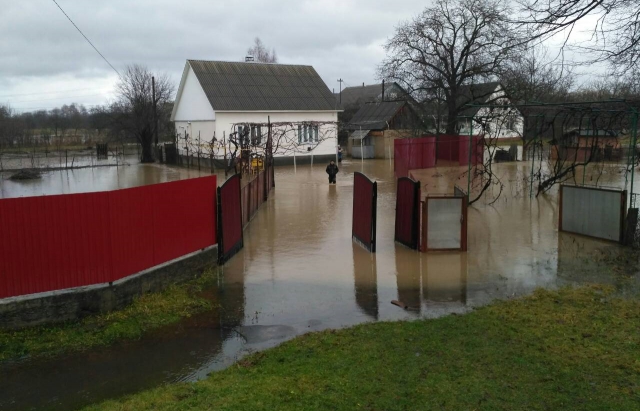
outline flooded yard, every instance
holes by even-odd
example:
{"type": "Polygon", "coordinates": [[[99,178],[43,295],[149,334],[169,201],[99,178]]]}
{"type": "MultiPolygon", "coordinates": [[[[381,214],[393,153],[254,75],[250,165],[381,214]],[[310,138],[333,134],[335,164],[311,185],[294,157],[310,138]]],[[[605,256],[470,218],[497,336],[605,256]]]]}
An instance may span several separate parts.
{"type": "MultiPolygon", "coordinates": [[[[165,383],[203,379],[209,373],[226,367],[245,354],[267,348],[307,332],[346,327],[365,322],[432,318],[453,313],[461,314],[492,301],[531,293],[536,287],[555,287],[586,282],[616,283],[617,279],[590,257],[616,254],[615,244],[558,232],[558,203],[555,191],[531,200],[521,178],[528,174],[525,163],[507,163],[494,165],[506,185],[501,197],[492,206],[483,200],[469,209],[468,253],[454,252],[423,254],[394,243],[395,188],[392,163],[384,160],[343,162],[335,187],[327,182],[324,165],[275,168],[275,192],[244,232],[245,248],[219,270],[219,284],[209,293],[222,305],[220,310],[200,315],[136,341],[53,359],[25,361],[0,365],[0,409],[72,409],[100,400],[138,391],[165,383]],[[378,182],[377,253],[371,254],[351,241],[353,171],[360,171],[378,182]],[[407,311],[389,303],[398,299],[410,307],[407,311]]],[[[3,179],[0,196],[35,195],[120,188],[199,176],[198,172],[152,165],[51,173],[38,182],[16,185],[3,179]]],[[[460,173],[460,168],[423,170],[417,174],[424,192],[451,193],[460,173]]],[[[607,175],[611,185],[624,184],[624,178],[613,172],[607,175]]]]}
{"type": "MultiPolygon", "coordinates": [[[[9,179],[13,172],[0,172],[0,199],[31,196],[79,193],[101,191],[107,191],[172,181],[210,175],[208,170],[189,169],[176,167],[169,167],[157,164],[138,164],[136,158],[131,158],[125,164],[76,169],[48,171],[42,171],[40,179],[15,181],[9,179]]],[[[224,175],[222,171],[218,179],[224,181],[224,175]]]]}

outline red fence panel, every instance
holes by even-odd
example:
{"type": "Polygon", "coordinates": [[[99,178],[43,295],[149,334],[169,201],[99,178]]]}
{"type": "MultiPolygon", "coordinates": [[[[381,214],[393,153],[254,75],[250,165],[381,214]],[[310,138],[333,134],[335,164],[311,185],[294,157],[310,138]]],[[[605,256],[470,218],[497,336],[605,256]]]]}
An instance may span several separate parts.
{"type": "MultiPolygon", "coordinates": [[[[162,228],[155,226],[153,217],[154,195],[152,185],[114,191],[110,192],[108,196],[110,219],[111,241],[114,274],[110,282],[153,266],[155,262],[153,241],[149,241],[156,236],[155,230],[162,228]]],[[[173,218],[180,219],[180,215],[174,215],[173,218]]]]}
{"type": "Polygon", "coordinates": [[[103,233],[109,233],[107,192],[86,194],[64,195],[20,198],[0,200],[0,298],[48,291],[109,281],[111,277],[111,267],[109,258],[110,244],[108,237],[103,233]]]}
{"type": "Polygon", "coordinates": [[[241,208],[242,220],[243,228],[248,224],[249,220],[249,197],[248,195],[249,189],[248,185],[246,185],[241,188],[241,208]]]}
{"type": "Polygon", "coordinates": [[[459,143],[459,165],[463,166],[469,164],[469,150],[471,146],[471,165],[476,166],[474,165],[483,164],[483,150],[484,152],[483,140],[481,136],[473,136],[472,141],[470,141],[471,136],[460,136],[459,143]]]}
{"type": "Polygon", "coordinates": [[[394,169],[396,177],[407,177],[410,170],[417,169],[421,169],[435,167],[436,163],[436,142],[435,137],[421,137],[423,138],[397,139],[394,140],[394,169]]]}
{"type": "Polygon", "coordinates": [[[407,177],[398,178],[397,189],[395,225],[395,241],[399,242],[413,249],[417,249],[419,244],[419,239],[418,235],[419,229],[419,223],[420,183],[413,180],[407,177]]]}
{"type": "Polygon", "coordinates": [[[219,263],[223,264],[243,247],[243,230],[242,219],[241,196],[241,180],[240,175],[234,175],[225,182],[218,190],[219,229],[218,232],[219,256],[219,263]]]}
{"type": "Polygon", "coordinates": [[[0,294],[1,298],[103,283],[116,280],[216,243],[216,215],[215,198],[216,176],[114,191],[9,199],[0,200],[0,294]]]}
{"type": "Polygon", "coordinates": [[[456,135],[439,135],[437,138],[437,151],[436,155],[438,160],[455,162],[459,161],[460,136],[456,135]]]}
{"type": "Polygon", "coordinates": [[[153,185],[154,199],[152,205],[154,212],[154,221],[156,236],[154,255],[154,261],[155,265],[163,263],[184,255],[207,247],[216,243],[216,194],[217,180],[210,177],[203,177],[153,185]]]}
{"type": "Polygon", "coordinates": [[[354,189],[352,223],[352,236],[371,252],[375,252],[376,225],[377,189],[377,183],[370,180],[363,174],[356,172],[354,174],[354,189]]]}

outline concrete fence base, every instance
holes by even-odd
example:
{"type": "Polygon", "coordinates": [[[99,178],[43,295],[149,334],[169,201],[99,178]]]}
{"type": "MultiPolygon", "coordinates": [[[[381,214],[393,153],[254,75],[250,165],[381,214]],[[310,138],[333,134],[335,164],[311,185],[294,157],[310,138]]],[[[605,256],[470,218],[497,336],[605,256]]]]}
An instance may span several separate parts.
{"type": "Polygon", "coordinates": [[[147,293],[160,291],[170,285],[187,281],[201,275],[204,269],[214,267],[217,263],[218,247],[215,245],[151,268],[114,282],[16,297],[0,299],[0,328],[13,329],[77,320],[89,315],[107,312],[125,307],[133,302],[134,298],[147,293]]]}

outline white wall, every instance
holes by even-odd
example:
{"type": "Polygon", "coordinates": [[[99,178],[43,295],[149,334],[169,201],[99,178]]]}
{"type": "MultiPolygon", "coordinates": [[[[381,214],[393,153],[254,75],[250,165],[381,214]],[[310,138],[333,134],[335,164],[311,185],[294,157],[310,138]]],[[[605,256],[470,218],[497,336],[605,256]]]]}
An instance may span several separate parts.
{"type": "MultiPolygon", "coordinates": [[[[508,106],[504,113],[513,116],[515,121],[513,129],[508,129],[507,124],[506,117],[500,114],[501,109],[485,107],[479,109],[475,117],[479,119],[485,116],[485,119],[479,120],[488,125],[491,131],[487,135],[492,138],[502,139],[511,138],[522,138],[524,127],[524,119],[518,110],[514,110],[512,106],[508,106]]],[[[469,135],[471,131],[470,123],[471,119],[465,119],[461,121],[459,134],[464,135],[469,135]]],[[[489,101],[493,101],[492,105],[497,105],[502,102],[498,99],[505,95],[500,87],[491,96],[489,101]]],[[[473,130],[473,135],[480,134],[480,125],[474,121],[473,130]]],[[[509,99],[503,99],[505,103],[510,104],[509,99]]]]}
{"type": "Polygon", "coordinates": [[[211,121],[216,119],[215,113],[195,74],[187,62],[188,68],[184,82],[182,93],[178,99],[173,121],[211,121]]]}
{"type": "MultiPolygon", "coordinates": [[[[198,150],[198,138],[200,135],[200,151],[206,154],[208,158],[207,143],[213,139],[216,125],[216,121],[176,121],[175,124],[176,132],[178,135],[178,146],[179,154],[186,155],[187,149],[187,142],[185,138],[185,132],[190,136],[188,146],[190,155],[194,155],[198,150]]],[[[222,138],[220,135],[220,141],[222,138]]]]}
{"type": "MultiPolygon", "coordinates": [[[[316,146],[316,143],[304,143],[295,145],[295,156],[302,156],[335,154],[337,149],[337,112],[221,112],[217,112],[216,129],[216,136],[222,136],[223,132],[227,135],[233,131],[233,124],[244,123],[267,123],[269,117],[272,123],[285,122],[299,123],[297,122],[333,122],[333,124],[320,125],[319,135],[321,139],[323,135],[325,139],[316,146]],[[308,147],[312,147],[312,151],[307,151],[308,147]]],[[[293,156],[293,152],[280,150],[274,153],[274,157],[288,157],[293,156]]],[[[290,133],[287,135],[293,137],[295,133],[290,133]]]]}

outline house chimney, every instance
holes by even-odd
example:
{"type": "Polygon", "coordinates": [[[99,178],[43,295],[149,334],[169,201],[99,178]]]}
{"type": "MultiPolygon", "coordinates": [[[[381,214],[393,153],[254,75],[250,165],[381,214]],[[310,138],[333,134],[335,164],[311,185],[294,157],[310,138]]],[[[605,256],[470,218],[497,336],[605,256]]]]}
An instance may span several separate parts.
{"type": "Polygon", "coordinates": [[[254,57],[252,56],[246,56],[245,58],[245,62],[254,62],[254,57]]]}
{"type": "Polygon", "coordinates": [[[383,78],[382,83],[382,102],[384,102],[385,98],[384,94],[385,90],[385,81],[383,78]]]}
{"type": "Polygon", "coordinates": [[[365,87],[365,83],[363,81],[362,86],[365,87]]]}

